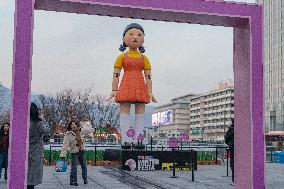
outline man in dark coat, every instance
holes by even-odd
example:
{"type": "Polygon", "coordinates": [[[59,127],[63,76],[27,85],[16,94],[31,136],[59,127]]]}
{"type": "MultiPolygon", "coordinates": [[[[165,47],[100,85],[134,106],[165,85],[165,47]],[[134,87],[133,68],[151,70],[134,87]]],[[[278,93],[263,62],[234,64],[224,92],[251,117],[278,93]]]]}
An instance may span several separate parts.
{"type": "Polygon", "coordinates": [[[231,119],[232,124],[227,131],[225,135],[225,143],[229,146],[230,158],[230,165],[232,172],[232,182],[234,182],[234,119],[231,119]]]}

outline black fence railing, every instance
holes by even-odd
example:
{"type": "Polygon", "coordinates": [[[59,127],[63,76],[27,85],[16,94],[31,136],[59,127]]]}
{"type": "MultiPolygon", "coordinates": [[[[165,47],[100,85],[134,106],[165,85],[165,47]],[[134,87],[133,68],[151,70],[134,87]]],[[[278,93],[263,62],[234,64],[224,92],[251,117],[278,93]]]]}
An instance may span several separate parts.
{"type": "MultiPolygon", "coordinates": [[[[85,149],[94,151],[94,156],[93,162],[94,160],[94,166],[97,166],[97,152],[102,150],[104,153],[103,160],[118,161],[122,165],[122,151],[134,151],[139,152],[143,151],[147,152],[152,151],[158,151],[158,153],[161,153],[169,151],[184,153],[190,152],[190,164],[185,165],[190,168],[191,172],[191,179],[194,183],[195,179],[195,175],[194,170],[197,170],[197,155],[198,151],[206,151],[210,150],[215,156],[213,162],[215,159],[215,164],[217,165],[218,158],[220,154],[220,150],[223,150],[228,153],[221,154],[225,160],[225,154],[227,154],[226,159],[227,166],[226,173],[228,177],[229,169],[228,148],[223,146],[182,146],[173,147],[157,146],[153,147],[152,145],[147,145],[142,148],[137,148],[137,145],[132,144],[129,149],[122,149],[121,145],[85,145],[85,149]],[[194,158],[194,153],[196,155],[194,158]]],[[[62,145],[49,145],[49,165],[52,160],[52,150],[54,149],[61,150],[62,145]]],[[[176,173],[177,166],[181,166],[176,160],[178,159],[173,158],[172,165],[173,163],[172,171],[173,173],[171,178],[177,178],[176,173]]],[[[184,158],[187,159],[189,158],[184,158]]]]}
{"type": "MultiPolygon", "coordinates": [[[[225,159],[225,154],[227,147],[219,146],[183,146],[171,147],[159,146],[155,147],[151,145],[147,145],[142,148],[136,147],[138,146],[133,144],[126,150],[139,151],[144,151],[142,150],[149,151],[191,151],[191,150],[203,152],[204,151],[210,151],[212,154],[210,158],[208,158],[212,161],[216,161],[215,162],[216,165],[218,163],[218,159],[223,161],[224,163],[225,159]]],[[[103,151],[103,159],[106,160],[115,161],[113,160],[121,161],[120,152],[125,149],[121,149],[121,145],[85,145],[86,150],[94,151],[94,157],[93,161],[95,166],[97,165],[97,155],[98,151],[103,151]]],[[[61,150],[62,145],[49,145],[49,152],[48,159],[49,165],[53,159],[54,160],[52,157],[52,150],[61,150]]]]}
{"type": "MultiPolygon", "coordinates": [[[[180,151],[188,151],[192,150],[202,152],[211,151],[211,156],[210,161],[215,160],[215,164],[218,164],[218,160],[221,160],[224,164],[225,162],[226,157],[228,157],[228,152],[227,154],[226,149],[229,147],[221,146],[191,146],[189,145],[185,146],[181,144],[180,146],[174,147],[157,146],[151,145],[146,145],[142,147],[144,148],[137,148],[137,145],[133,144],[127,148],[131,150],[150,151],[173,151],[171,150],[180,151]]],[[[123,150],[120,145],[86,145],[85,148],[94,152],[94,157],[93,161],[95,166],[97,165],[98,158],[97,154],[99,151],[103,151],[103,159],[113,161],[113,160],[120,161],[121,161],[121,151],[123,150]]],[[[269,163],[284,163],[284,152],[284,147],[267,146],[266,149],[266,162],[269,163]],[[276,153],[283,150],[283,154],[276,153]]],[[[54,149],[61,150],[62,145],[49,145],[49,152],[48,159],[49,165],[53,159],[52,156],[52,150],[54,149]]],[[[198,160],[200,160],[200,156],[198,156],[198,160]]]]}

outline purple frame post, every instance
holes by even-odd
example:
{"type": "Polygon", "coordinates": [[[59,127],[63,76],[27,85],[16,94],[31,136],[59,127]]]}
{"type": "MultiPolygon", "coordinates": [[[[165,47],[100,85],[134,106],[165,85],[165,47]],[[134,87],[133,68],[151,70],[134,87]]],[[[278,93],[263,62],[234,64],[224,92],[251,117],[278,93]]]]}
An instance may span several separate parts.
{"type": "Polygon", "coordinates": [[[169,0],[146,0],[142,1],[138,0],[16,0],[15,23],[14,55],[13,70],[13,92],[11,146],[9,153],[9,172],[8,185],[9,189],[19,188],[23,188],[25,182],[25,178],[28,148],[26,146],[28,138],[30,93],[32,44],[33,10],[41,10],[96,15],[142,19],[219,26],[234,27],[234,53],[233,57],[235,82],[235,176],[236,188],[242,189],[265,188],[265,168],[263,108],[263,7],[256,4],[250,4],[230,2],[225,2],[218,0],[181,0],[177,1],[169,0]]]}
{"type": "Polygon", "coordinates": [[[13,71],[12,94],[11,128],[10,137],[9,160],[9,168],[7,188],[13,189],[18,188],[24,189],[26,170],[27,172],[27,166],[28,138],[29,118],[30,96],[32,51],[33,20],[33,12],[34,0],[17,0],[16,2],[14,26],[15,30],[14,39],[14,50],[13,71]]]}

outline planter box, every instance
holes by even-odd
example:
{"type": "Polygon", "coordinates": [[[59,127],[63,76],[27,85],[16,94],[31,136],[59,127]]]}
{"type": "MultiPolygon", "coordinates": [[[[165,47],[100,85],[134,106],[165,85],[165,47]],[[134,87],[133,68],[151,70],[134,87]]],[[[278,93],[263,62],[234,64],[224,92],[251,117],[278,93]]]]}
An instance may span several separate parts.
{"type": "Polygon", "coordinates": [[[217,165],[221,165],[221,161],[219,160],[217,160],[217,164],[216,163],[216,161],[214,160],[199,160],[201,161],[197,161],[198,165],[217,165]]]}

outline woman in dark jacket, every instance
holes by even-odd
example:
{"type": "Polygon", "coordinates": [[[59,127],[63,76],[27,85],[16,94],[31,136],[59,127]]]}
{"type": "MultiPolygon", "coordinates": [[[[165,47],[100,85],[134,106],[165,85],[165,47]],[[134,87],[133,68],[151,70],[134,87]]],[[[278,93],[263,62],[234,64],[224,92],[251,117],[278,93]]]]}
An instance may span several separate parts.
{"type": "Polygon", "coordinates": [[[36,104],[32,102],[31,104],[30,111],[30,118],[29,139],[29,143],[28,164],[27,186],[27,189],[33,189],[35,185],[37,185],[42,183],[43,171],[43,164],[44,142],[43,137],[46,135],[50,134],[50,129],[47,123],[44,119],[39,109],[36,104]]]}
{"type": "Polygon", "coordinates": [[[1,128],[0,141],[0,178],[2,173],[2,168],[6,168],[5,169],[4,179],[7,180],[7,173],[8,161],[8,157],[9,139],[9,132],[10,124],[8,123],[4,123],[1,128]]]}

